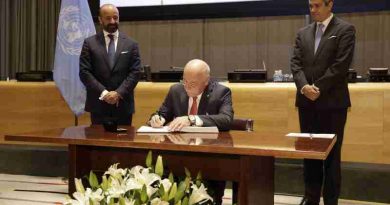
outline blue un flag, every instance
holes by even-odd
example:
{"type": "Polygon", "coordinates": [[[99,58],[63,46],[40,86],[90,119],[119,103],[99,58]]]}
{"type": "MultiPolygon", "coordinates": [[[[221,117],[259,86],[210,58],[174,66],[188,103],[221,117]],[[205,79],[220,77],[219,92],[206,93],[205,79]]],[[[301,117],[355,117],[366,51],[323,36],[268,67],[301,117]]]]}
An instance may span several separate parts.
{"type": "Polygon", "coordinates": [[[87,0],[62,0],[57,32],[55,60],[54,65],[53,75],[55,82],[63,97],[74,114],[78,116],[84,113],[86,95],[86,91],[84,86],[79,79],[79,59],[84,39],[96,33],[95,28],[87,0]]]}

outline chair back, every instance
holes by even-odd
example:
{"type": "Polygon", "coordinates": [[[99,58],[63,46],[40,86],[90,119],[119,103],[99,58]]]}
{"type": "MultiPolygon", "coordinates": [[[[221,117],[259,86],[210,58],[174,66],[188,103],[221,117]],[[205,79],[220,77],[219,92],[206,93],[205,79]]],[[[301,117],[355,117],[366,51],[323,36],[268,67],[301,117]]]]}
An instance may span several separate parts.
{"type": "Polygon", "coordinates": [[[248,118],[235,118],[232,123],[231,126],[231,130],[251,131],[253,131],[253,129],[254,121],[252,119],[248,118]]]}

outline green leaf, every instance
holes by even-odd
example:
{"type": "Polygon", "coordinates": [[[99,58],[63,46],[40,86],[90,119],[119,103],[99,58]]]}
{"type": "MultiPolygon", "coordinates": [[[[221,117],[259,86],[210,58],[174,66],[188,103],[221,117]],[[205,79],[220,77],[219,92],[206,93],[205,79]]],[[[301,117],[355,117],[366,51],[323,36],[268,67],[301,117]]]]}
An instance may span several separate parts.
{"type": "Polygon", "coordinates": [[[172,172],[171,171],[168,177],[169,181],[172,183],[174,183],[174,177],[172,172]]]}
{"type": "Polygon", "coordinates": [[[164,194],[164,195],[161,196],[161,199],[165,201],[169,201],[169,193],[167,190],[164,194]]]}
{"type": "Polygon", "coordinates": [[[174,204],[176,205],[181,205],[181,201],[179,201],[174,204]]]}
{"type": "MultiPolygon", "coordinates": [[[[184,182],[180,182],[177,192],[175,196],[175,205],[178,201],[182,201],[180,200],[184,197],[185,191],[187,186],[185,180],[184,182]]],[[[188,178],[187,176],[186,180],[188,178]]]]}
{"type": "Polygon", "coordinates": [[[185,183],[186,187],[185,185],[186,189],[185,187],[186,190],[189,189],[190,185],[191,179],[192,178],[188,177],[185,179],[185,183]]]}
{"type": "Polygon", "coordinates": [[[80,179],[75,178],[74,180],[76,191],[81,193],[85,193],[85,189],[82,183],[82,180],[80,179]]]}
{"type": "Polygon", "coordinates": [[[152,168],[152,151],[150,150],[147,155],[146,160],[146,165],[148,168],[152,168]]]}
{"type": "Polygon", "coordinates": [[[185,167],[184,166],[186,176],[189,177],[191,177],[191,174],[189,170],[185,167]]]}
{"type": "Polygon", "coordinates": [[[202,175],[201,171],[199,171],[196,178],[195,183],[197,187],[200,187],[202,182],[202,175]]]}
{"type": "Polygon", "coordinates": [[[202,180],[202,174],[200,170],[197,175],[196,180],[202,180]]]}
{"type": "Polygon", "coordinates": [[[108,190],[109,186],[109,183],[106,176],[104,174],[102,177],[102,182],[100,186],[104,192],[105,191],[108,190]]]}
{"type": "Polygon", "coordinates": [[[120,195],[119,201],[119,205],[126,205],[125,199],[121,196],[120,195]]]}
{"type": "Polygon", "coordinates": [[[96,189],[99,187],[99,182],[98,184],[97,176],[92,172],[94,171],[90,171],[90,174],[88,179],[89,181],[89,185],[90,183],[91,188],[95,190],[96,189]]]}
{"type": "Polygon", "coordinates": [[[176,181],[172,186],[169,193],[168,200],[170,200],[174,198],[175,198],[175,197],[177,190],[177,186],[176,181]]]}
{"type": "Polygon", "coordinates": [[[114,198],[111,198],[108,205],[115,205],[114,198]]]}
{"type": "Polygon", "coordinates": [[[164,197],[165,191],[163,184],[160,184],[159,190],[159,194],[162,198],[163,195],[164,197]]]}
{"type": "Polygon", "coordinates": [[[183,200],[182,201],[181,205],[189,205],[189,200],[188,196],[185,196],[183,200]]]}
{"type": "Polygon", "coordinates": [[[148,200],[147,191],[146,185],[144,184],[141,191],[141,202],[144,203],[148,200]]]}
{"type": "Polygon", "coordinates": [[[155,167],[155,173],[161,177],[162,177],[164,168],[163,167],[162,157],[160,154],[157,158],[156,166],[155,167]]]}

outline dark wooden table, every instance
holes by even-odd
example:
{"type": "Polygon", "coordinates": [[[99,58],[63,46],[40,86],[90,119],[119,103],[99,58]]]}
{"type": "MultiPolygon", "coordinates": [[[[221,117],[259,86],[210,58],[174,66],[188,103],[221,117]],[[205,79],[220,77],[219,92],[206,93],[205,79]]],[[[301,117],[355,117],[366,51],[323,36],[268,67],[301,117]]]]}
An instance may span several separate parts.
{"type": "Polygon", "coordinates": [[[154,156],[162,155],[166,167],[177,175],[184,174],[184,167],[188,168],[194,176],[198,171],[202,171],[203,179],[226,180],[238,182],[238,201],[240,205],[274,205],[274,158],[296,158],[325,159],[333,146],[336,139],[324,139],[290,138],[280,135],[252,132],[233,131],[216,134],[137,134],[135,128],[127,127],[127,133],[113,133],[105,132],[101,126],[79,126],[61,129],[57,129],[5,136],[5,140],[12,141],[23,141],[68,144],[69,148],[69,193],[74,193],[74,178],[79,178],[88,174],[90,170],[105,171],[111,164],[120,163],[120,167],[129,167],[145,164],[145,158],[149,150],[153,150],[154,156]]]}

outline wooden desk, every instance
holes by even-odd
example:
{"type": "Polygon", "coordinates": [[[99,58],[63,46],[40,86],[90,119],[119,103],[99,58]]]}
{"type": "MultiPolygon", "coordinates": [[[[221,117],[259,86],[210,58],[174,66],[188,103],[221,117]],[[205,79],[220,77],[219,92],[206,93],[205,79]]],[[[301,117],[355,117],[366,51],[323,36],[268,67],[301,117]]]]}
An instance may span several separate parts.
{"type": "Polygon", "coordinates": [[[225,132],[217,134],[176,134],[171,136],[158,134],[143,135],[135,133],[134,127],[127,127],[129,132],[122,134],[104,132],[101,126],[90,127],[86,126],[79,126],[62,129],[56,129],[13,135],[6,135],[4,140],[68,144],[70,160],[69,167],[69,193],[74,193],[74,177],[79,178],[89,173],[90,170],[106,170],[111,164],[120,163],[122,167],[131,167],[137,165],[144,165],[146,155],[149,150],[154,150],[154,155],[162,155],[166,166],[177,175],[183,175],[185,166],[194,174],[201,170],[205,179],[238,181],[238,202],[242,205],[274,205],[274,158],[300,158],[325,159],[337,139],[316,139],[290,138],[280,135],[252,132],[225,132]]]}

